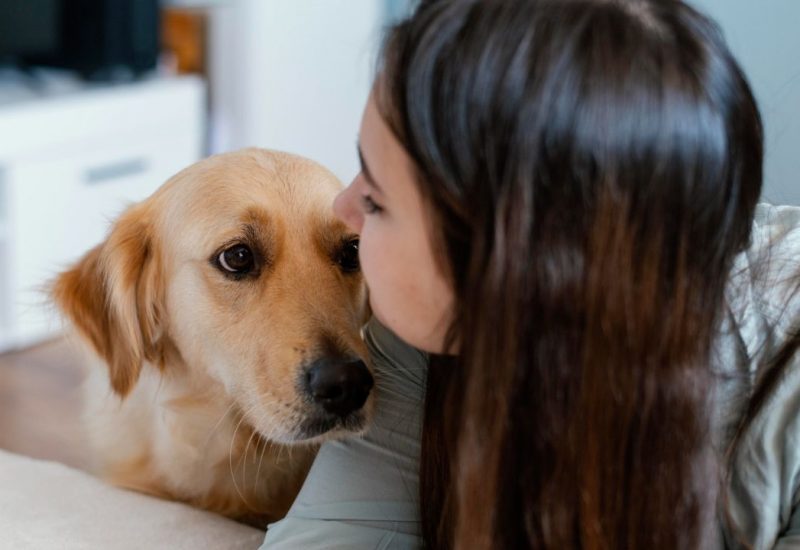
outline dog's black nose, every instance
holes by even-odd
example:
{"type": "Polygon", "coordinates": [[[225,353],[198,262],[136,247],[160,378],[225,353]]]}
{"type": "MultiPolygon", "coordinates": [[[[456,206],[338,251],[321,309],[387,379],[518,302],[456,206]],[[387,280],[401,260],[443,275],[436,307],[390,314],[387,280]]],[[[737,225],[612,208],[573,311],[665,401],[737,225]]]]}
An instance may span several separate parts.
{"type": "Polygon", "coordinates": [[[343,417],[350,413],[359,409],[363,406],[373,385],[373,378],[363,361],[359,360],[340,360],[324,358],[316,361],[311,365],[306,374],[307,390],[316,403],[320,404],[327,412],[343,417]]]}

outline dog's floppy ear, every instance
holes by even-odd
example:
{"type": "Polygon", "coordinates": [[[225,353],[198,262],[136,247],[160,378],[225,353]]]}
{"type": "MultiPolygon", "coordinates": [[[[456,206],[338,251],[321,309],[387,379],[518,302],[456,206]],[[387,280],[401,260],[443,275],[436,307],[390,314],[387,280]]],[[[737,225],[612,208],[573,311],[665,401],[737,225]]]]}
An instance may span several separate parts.
{"type": "Polygon", "coordinates": [[[160,263],[146,206],[141,204],[128,209],[114,225],[106,241],[90,251],[70,269],[57,277],[52,288],[52,296],[56,303],[109,366],[111,387],[122,397],[126,396],[138,380],[144,359],[162,366],[161,319],[163,308],[163,289],[160,263]]]}

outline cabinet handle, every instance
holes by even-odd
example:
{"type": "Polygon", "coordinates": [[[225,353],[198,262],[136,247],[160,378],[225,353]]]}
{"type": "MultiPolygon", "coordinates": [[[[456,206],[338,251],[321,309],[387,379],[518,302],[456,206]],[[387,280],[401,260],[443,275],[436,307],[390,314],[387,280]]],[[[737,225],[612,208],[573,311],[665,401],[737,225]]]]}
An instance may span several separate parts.
{"type": "Polygon", "coordinates": [[[108,183],[109,181],[131,176],[145,172],[148,167],[145,158],[136,158],[97,166],[86,169],[84,176],[85,184],[94,185],[108,183]]]}

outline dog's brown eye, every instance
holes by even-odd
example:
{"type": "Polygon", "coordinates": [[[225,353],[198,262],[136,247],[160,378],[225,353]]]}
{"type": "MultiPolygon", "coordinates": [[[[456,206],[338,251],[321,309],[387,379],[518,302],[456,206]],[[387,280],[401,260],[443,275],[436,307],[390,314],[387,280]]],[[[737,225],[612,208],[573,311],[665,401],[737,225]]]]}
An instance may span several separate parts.
{"type": "Polygon", "coordinates": [[[252,252],[246,245],[236,245],[221,252],[218,258],[219,265],[225,270],[231,273],[238,274],[245,274],[251,271],[254,266],[254,260],[252,252]]]}
{"type": "Polygon", "coordinates": [[[339,256],[338,262],[342,270],[347,273],[355,272],[360,269],[359,256],[358,257],[359,247],[359,239],[353,239],[344,244],[339,256]]]}

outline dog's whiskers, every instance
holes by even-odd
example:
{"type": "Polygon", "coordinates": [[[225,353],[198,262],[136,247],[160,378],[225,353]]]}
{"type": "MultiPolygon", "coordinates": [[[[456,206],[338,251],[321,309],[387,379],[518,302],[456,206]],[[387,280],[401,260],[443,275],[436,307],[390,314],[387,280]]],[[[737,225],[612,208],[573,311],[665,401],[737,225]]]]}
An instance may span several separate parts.
{"type": "MultiPolygon", "coordinates": [[[[251,434],[247,442],[243,456],[243,483],[245,483],[247,478],[247,469],[249,448],[252,441],[254,437],[258,435],[258,431],[254,426],[251,430],[251,434]]],[[[255,448],[254,453],[258,453],[258,441],[257,439],[255,448]]],[[[254,459],[255,462],[255,456],[254,459]]]]}
{"type": "MultiPolygon", "coordinates": [[[[248,501],[240,489],[234,472],[233,461],[233,447],[236,440],[236,436],[238,431],[245,419],[247,413],[243,412],[233,432],[229,449],[229,469],[234,486],[237,493],[247,507],[256,512],[256,509],[248,501]]],[[[247,411],[248,412],[252,411],[253,407],[247,411]]],[[[237,465],[238,467],[238,460],[237,465]]]]}
{"type": "Polygon", "coordinates": [[[271,444],[269,441],[264,440],[262,443],[261,455],[259,460],[256,474],[254,482],[254,490],[258,486],[258,482],[260,474],[261,467],[263,460],[265,454],[271,444]]]}
{"type": "Polygon", "coordinates": [[[205,443],[205,447],[208,447],[212,438],[215,433],[220,427],[222,423],[225,418],[233,409],[236,403],[232,401],[209,432],[208,436],[205,443]]]}

